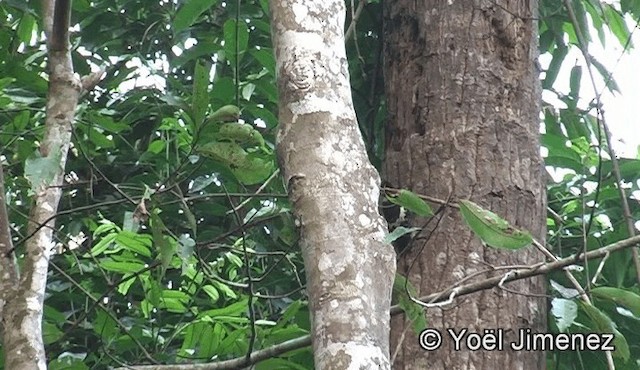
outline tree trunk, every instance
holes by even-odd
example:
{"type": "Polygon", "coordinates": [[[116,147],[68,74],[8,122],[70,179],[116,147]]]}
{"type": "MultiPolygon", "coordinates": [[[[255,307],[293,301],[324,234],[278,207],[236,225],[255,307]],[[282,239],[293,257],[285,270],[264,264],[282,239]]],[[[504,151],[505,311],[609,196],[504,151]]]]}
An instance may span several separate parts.
{"type": "MultiPolygon", "coordinates": [[[[540,92],[536,65],[537,45],[536,1],[387,1],[384,6],[385,72],[389,118],[383,178],[393,186],[444,199],[469,199],[498,214],[517,227],[529,230],[539,240],[543,240],[545,227],[545,195],[541,176],[543,168],[539,150],[539,108],[540,92]]],[[[460,299],[443,308],[430,308],[427,313],[429,327],[438,329],[444,334],[442,348],[429,352],[421,349],[403,318],[398,316],[392,320],[391,350],[395,369],[542,369],[546,366],[544,352],[510,350],[509,343],[516,340],[518,328],[528,328],[535,332],[544,332],[546,327],[546,299],[524,294],[545,294],[544,277],[508,284],[508,290],[524,293],[518,294],[497,288],[460,299]],[[453,339],[443,331],[447,328],[464,329],[482,334],[485,329],[503,330],[504,335],[504,351],[453,349],[453,339]]],[[[436,230],[431,225],[419,235],[399,261],[398,272],[407,275],[423,295],[444,289],[473,273],[495,266],[531,264],[544,259],[531,247],[514,252],[497,251],[483,247],[462,220],[457,210],[448,208],[436,230]],[[413,267],[407,274],[407,269],[415,259],[413,267]]],[[[421,226],[425,220],[412,220],[413,226],[421,226]]],[[[505,274],[504,269],[493,274],[505,274]]]]}
{"type": "MultiPolygon", "coordinates": [[[[0,300],[3,325],[3,347],[6,369],[46,369],[46,359],[42,333],[42,317],[49,262],[55,242],[54,237],[55,216],[62,194],[61,190],[76,108],[81,92],[89,90],[99,81],[101,73],[88,76],[83,81],[74,73],[69,42],[70,0],[43,0],[43,22],[47,38],[49,82],[44,135],[39,147],[38,158],[34,158],[30,165],[37,170],[28,175],[34,194],[27,232],[30,237],[26,240],[19,272],[10,241],[10,234],[5,235],[0,246],[3,256],[0,272],[0,300]]],[[[4,225],[1,233],[9,233],[4,225]]],[[[8,217],[4,210],[0,217],[8,217]]],[[[6,218],[0,224],[9,224],[6,218]]],[[[0,185],[0,190],[4,193],[4,187],[0,185]]]]}
{"type": "Polygon", "coordinates": [[[378,212],[379,176],[368,160],[364,144],[358,127],[351,97],[343,31],[345,16],[344,2],[339,0],[301,2],[285,1],[271,1],[272,32],[277,65],[278,84],[280,97],[277,151],[301,235],[300,240],[307,277],[307,289],[312,317],[312,336],[316,369],[345,369],[350,368],[389,369],[389,312],[392,284],[395,271],[395,255],[391,246],[383,242],[386,232],[386,224],[378,212]]]}

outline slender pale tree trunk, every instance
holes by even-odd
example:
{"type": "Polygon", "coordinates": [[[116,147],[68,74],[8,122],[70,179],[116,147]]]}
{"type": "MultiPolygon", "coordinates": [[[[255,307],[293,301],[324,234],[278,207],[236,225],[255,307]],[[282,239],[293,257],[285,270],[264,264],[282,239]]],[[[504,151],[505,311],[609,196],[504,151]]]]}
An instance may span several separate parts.
{"type": "MultiPolygon", "coordinates": [[[[540,94],[536,64],[537,46],[536,1],[442,1],[436,0],[414,1],[386,1],[384,5],[385,73],[389,118],[384,179],[394,185],[438,198],[470,199],[502,216],[516,226],[530,230],[538,240],[544,239],[545,195],[541,179],[542,167],[539,149],[539,108],[540,94]]],[[[495,289],[456,300],[443,308],[430,308],[427,313],[429,327],[463,329],[482,334],[485,329],[504,330],[505,351],[467,350],[454,351],[452,338],[444,334],[441,349],[429,352],[420,348],[414,334],[400,316],[392,321],[391,353],[395,355],[394,369],[523,369],[536,370],[545,368],[544,352],[509,350],[508,343],[516,338],[518,328],[528,328],[535,332],[545,332],[545,299],[525,294],[545,294],[543,277],[506,285],[508,289],[522,294],[495,289]]],[[[398,272],[405,274],[412,261],[417,260],[407,275],[423,295],[444,289],[473,273],[495,266],[530,264],[544,259],[532,248],[515,252],[498,252],[483,246],[464,224],[456,210],[447,209],[437,229],[433,229],[434,222],[414,241],[398,265],[398,272]]],[[[413,220],[414,226],[420,226],[424,220],[413,220]]]]}
{"type": "Polygon", "coordinates": [[[345,16],[344,0],[312,1],[281,1],[271,0],[272,31],[276,58],[280,99],[277,150],[301,235],[300,241],[304,259],[313,329],[312,335],[316,369],[389,369],[389,311],[392,283],[395,271],[395,255],[391,246],[383,242],[387,227],[378,212],[379,176],[368,160],[364,144],[359,131],[352,103],[343,32],[345,16]]]}
{"type": "MultiPolygon", "coordinates": [[[[28,225],[28,237],[20,257],[23,261],[19,272],[10,238],[6,209],[1,211],[0,251],[2,255],[0,266],[0,300],[3,325],[3,348],[6,369],[46,369],[46,359],[42,336],[42,315],[49,262],[55,242],[53,237],[55,216],[62,193],[61,189],[77,103],[82,89],[91,89],[102,73],[93,74],[82,81],[74,72],[70,53],[69,34],[70,0],[44,0],[43,5],[43,23],[47,37],[49,84],[44,135],[34,162],[39,162],[34,168],[42,170],[30,176],[34,197],[28,225]]],[[[0,185],[1,197],[4,208],[4,187],[0,185]]]]}

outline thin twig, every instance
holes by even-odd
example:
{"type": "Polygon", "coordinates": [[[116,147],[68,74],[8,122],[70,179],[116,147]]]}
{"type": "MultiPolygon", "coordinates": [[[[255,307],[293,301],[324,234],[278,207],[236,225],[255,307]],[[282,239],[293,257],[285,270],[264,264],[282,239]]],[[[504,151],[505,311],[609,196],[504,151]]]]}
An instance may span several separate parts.
{"type": "MultiPolygon", "coordinates": [[[[506,279],[502,276],[496,276],[455,288],[455,296],[459,297],[495,287],[501,282],[505,283],[545,274],[558,269],[589,259],[601,258],[608,254],[630,247],[640,242],[640,236],[631,237],[598,249],[544,264],[537,264],[526,268],[514,270],[506,279]]],[[[220,362],[200,364],[170,365],[147,365],[123,367],[117,370],[131,369],[140,370],[221,370],[240,369],[267,359],[275,357],[291,351],[303,348],[311,345],[311,338],[309,334],[301,337],[274,345],[265,349],[253,352],[249,357],[249,363],[246,362],[246,356],[220,362]]],[[[438,300],[442,301],[443,296],[450,295],[452,291],[437,292],[420,298],[422,302],[434,302],[438,300]]],[[[403,312],[400,306],[396,305],[391,307],[390,312],[392,316],[403,312]]]]}
{"type": "Polygon", "coordinates": [[[235,207],[231,210],[227,211],[226,214],[229,214],[237,212],[239,210],[252,200],[255,196],[259,195],[274,178],[276,178],[280,171],[278,167],[269,177],[255,192],[255,193],[240,203],[235,207]]]}
{"type": "Polygon", "coordinates": [[[359,18],[362,12],[367,1],[368,0],[360,0],[357,8],[354,13],[353,10],[353,5],[352,8],[352,18],[347,30],[345,34],[345,41],[350,39],[350,37],[354,34],[357,21],[359,18]]]}
{"type": "MultiPolygon", "coordinates": [[[[585,61],[595,95],[596,103],[596,118],[599,124],[603,128],[608,150],[612,165],[612,170],[616,179],[616,182],[619,193],[624,216],[628,230],[629,236],[636,236],[633,218],[631,214],[624,188],[623,189],[618,159],[612,146],[611,139],[611,134],[601,109],[601,94],[597,88],[592,68],[591,58],[587,49],[587,44],[572,7],[569,0],[563,0],[570,19],[576,33],[579,48],[585,61]]],[[[637,247],[633,247],[632,253],[636,274],[637,283],[640,283],[640,256],[637,247]]]]}

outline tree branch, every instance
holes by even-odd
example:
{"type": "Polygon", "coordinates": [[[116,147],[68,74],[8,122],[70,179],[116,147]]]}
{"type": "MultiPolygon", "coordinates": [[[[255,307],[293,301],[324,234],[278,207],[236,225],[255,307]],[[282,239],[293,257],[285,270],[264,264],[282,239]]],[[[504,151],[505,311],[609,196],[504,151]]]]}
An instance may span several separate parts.
{"type": "MultiPolygon", "coordinates": [[[[3,167],[0,162],[0,276],[2,276],[0,280],[0,318],[4,317],[3,312],[4,304],[9,300],[14,293],[15,287],[18,280],[18,273],[14,253],[12,252],[13,248],[5,196],[6,192],[4,185],[3,167]]],[[[0,319],[0,337],[4,332],[4,322],[0,319]]]]}
{"type": "Polygon", "coordinates": [[[55,0],[53,19],[52,30],[51,35],[48,36],[49,42],[49,51],[54,51],[58,52],[67,50],[69,43],[69,29],[71,0],[55,0]]]}
{"type": "MultiPolygon", "coordinates": [[[[546,263],[513,270],[508,273],[453,288],[449,288],[440,292],[434,293],[420,298],[422,302],[436,303],[445,301],[451,297],[451,293],[455,291],[454,298],[493,288],[505,283],[545,274],[587,260],[603,257],[611,253],[631,247],[640,242],[640,236],[634,236],[592,251],[546,263]]],[[[227,370],[240,369],[257,363],[261,361],[281,355],[285,353],[311,345],[311,337],[307,335],[302,337],[283,342],[264,349],[253,352],[249,357],[249,362],[245,356],[229,360],[211,363],[201,364],[167,365],[152,365],[130,366],[116,369],[121,370],[129,369],[138,370],[227,370]]],[[[403,312],[399,305],[391,306],[391,315],[397,315],[403,312]]]]}

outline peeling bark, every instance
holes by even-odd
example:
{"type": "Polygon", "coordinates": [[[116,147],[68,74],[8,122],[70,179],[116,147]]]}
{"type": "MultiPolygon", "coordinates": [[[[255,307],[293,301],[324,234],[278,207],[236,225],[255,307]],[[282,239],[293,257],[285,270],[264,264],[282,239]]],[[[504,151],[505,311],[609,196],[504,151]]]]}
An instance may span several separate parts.
{"type": "Polygon", "coordinates": [[[312,335],[316,369],[389,368],[388,338],[391,291],[395,268],[395,255],[391,246],[383,242],[387,225],[378,212],[379,176],[369,161],[357,123],[351,96],[343,31],[345,16],[344,2],[340,0],[314,1],[271,0],[272,31],[277,67],[280,98],[277,150],[301,235],[300,243],[304,257],[313,330],[312,335]]]}

